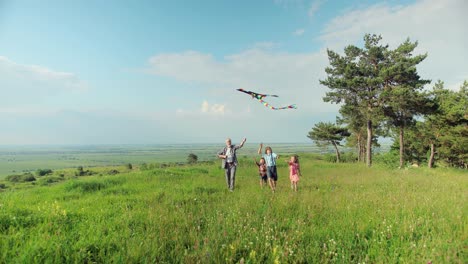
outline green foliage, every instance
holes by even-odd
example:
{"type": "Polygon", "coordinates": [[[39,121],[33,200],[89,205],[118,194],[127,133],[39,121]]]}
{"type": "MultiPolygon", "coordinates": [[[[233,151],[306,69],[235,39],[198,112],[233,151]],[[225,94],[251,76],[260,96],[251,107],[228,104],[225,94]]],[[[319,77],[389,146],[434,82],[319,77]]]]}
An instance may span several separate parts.
{"type": "Polygon", "coordinates": [[[109,171],[106,173],[109,175],[115,175],[121,173],[117,170],[113,169],[109,171]]]}
{"type": "Polygon", "coordinates": [[[130,170],[134,169],[133,168],[132,164],[131,163],[127,163],[129,164],[126,164],[126,168],[130,170]]]}
{"type": "Polygon", "coordinates": [[[350,135],[346,128],[340,127],[330,122],[320,122],[315,125],[309,133],[307,137],[313,140],[319,146],[330,144],[337,145],[341,145],[341,141],[346,137],[350,135]]]}
{"type": "Polygon", "coordinates": [[[192,153],[190,153],[187,158],[188,165],[189,164],[193,164],[197,163],[198,159],[198,156],[192,153]]]}
{"type": "MultiPolygon", "coordinates": [[[[424,85],[431,81],[421,79],[415,67],[425,59],[427,55],[412,56],[413,51],[417,46],[417,42],[412,43],[408,39],[394,50],[390,50],[387,45],[381,45],[381,36],[366,34],[364,38],[364,49],[352,45],[345,47],[343,56],[331,50],[327,51],[330,64],[325,70],[328,78],[319,82],[332,90],[326,93],[323,101],[341,104],[340,112],[343,116],[339,122],[349,124],[350,131],[354,134],[353,138],[358,149],[358,159],[363,160],[362,153],[366,150],[366,161],[369,167],[372,163],[372,145],[376,135],[386,136],[386,132],[380,128],[385,121],[389,127],[397,129],[402,135],[405,129],[413,124],[415,115],[426,113],[431,109],[428,96],[420,91],[424,85]],[[362,143],[366,139],[366,146],[362,143]]],[[[403,141],[401,145],[401,162],[403,162],[403,141]]]]}
{"type": "Polygon", "coordinates": [[[392,150],[392,151],[384,153],[379,153],[374,157],[374,161],[378,164],[379,164],[387,168],[394,169],[399,167],[399,152],[395,150],[392,150]]]}
{"type": "Polygon", "coordinates": [[[44,177],[39,180],[38,183],[40,185],[44,186],[59,182],[66,180],[63,178],[65,177],[55,176],[47,176],[49,177],[44,177]]]}
{"type": "Polygon", "coordinates": [[[78,166],[80,167],[77,167],[77,171],[75,172],[75,176],[88,176],[96,174],[97,173],[89,170],[84,170],[82,166],[78,166]]]}
{"type": "MultiPolygon", "coordinates": [[[[356,154],[351,152],[345,152],[340,155],[340,163],[354,163],[358,161],[358,158],[356,154]]],[[[330,154],[324,154],[323,156],[323,160],[324,160],[331,163],[335,163],[337,162],[336,157],[336,155],[330,154]]]]}
{"type": "Polygon", "coordinates": [[[48,175],[53,173],[54,172],[50,169],[39,169],[36,171],[36,175],[39,176],[43,176],[48,175]]]}
{"type": "Polygon", "coordinates": [[[323,146],[328,144],[332,145],[335,149],[336,157],[336,161],[340,163],[340,154],[338,148],[341,144],[340,142],[346,137],[348,137],[350,134],[346,128],[341,127],[329,122],[320,122],[315,125],[309,133],[307,137],[311,139],[319,146],[323,146]]]}
{"type": "Polygon", "coordinates": [[[6,189],[7,187],[4,183],[0,183],[0,189],[6,189]]]}
{"type": "Polygon", "coordinates": [[[30,173],[25,173],[21,175],[10,175],[6,177],[6,180],[12,182],[31,182],[36,181],[36,178],[30,173]]]}
{"type": "Polygon", "coordinates": [[[464,82],[467,88],[461,87],[459,91],[453,91],[445,89],[443,82],[439,81],[435,84],[432,93],[432,100],[435,105],[434,111],[426,116],[424,120],[417,122],[415,126],[406,133],[407,140],[405,145],[407,149],[406,153],[409,162],[413,160],[420,161],[427,161],[432,156],[439,165],[446,163],[450,166],[468,168],[468,112],[467,108],[468,102],[468,83],[464,82]]]}

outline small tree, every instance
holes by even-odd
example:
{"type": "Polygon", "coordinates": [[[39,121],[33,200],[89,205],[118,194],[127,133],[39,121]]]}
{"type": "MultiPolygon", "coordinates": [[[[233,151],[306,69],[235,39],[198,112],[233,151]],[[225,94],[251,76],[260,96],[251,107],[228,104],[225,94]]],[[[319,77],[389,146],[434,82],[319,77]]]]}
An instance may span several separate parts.
{"type": "Polygon", "coordinates": [[[132,170],[133,167],[131,163],[128,163],[126,166],[127,169],[132,170]]]}
{"type": "Polygon", "coordinates": [[[191,152],[188,156],[187,161],[189,164],[193,164],[197,163],[198,159],[197,155],[196,155],[192,153],[191,152]]]}
{"type": "Polygon", "coordinates": [[[336,161],[340,163],[340,154],[337,146],[341,146],[341,142],[344,138],[349,136],[350,134],[347,129],[338,126],[330,122],[320,122],[314,126],[307,136],[311,139],[319,146],[331,144],[335,149],[336,157],[336,161]]]}

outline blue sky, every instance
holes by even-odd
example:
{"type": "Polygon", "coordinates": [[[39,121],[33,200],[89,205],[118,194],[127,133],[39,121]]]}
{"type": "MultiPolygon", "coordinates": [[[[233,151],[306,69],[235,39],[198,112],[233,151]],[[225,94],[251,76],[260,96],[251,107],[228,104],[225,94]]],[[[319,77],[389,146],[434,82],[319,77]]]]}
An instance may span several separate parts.
{"type": "Polygon", "coordinates": [[[0,145],[22,144],[137,144],[172,143],[204,143],[223,142],[226,137],[232,137],[235,142],[247,137],[249,142],[308,142],[307,133],[318,121],[334,121],[339,107],[321,101],[327,89],[318,83],[325,77],[324,69],[327,65],[326,48],[340,52],[349,44],[361,45],[364,33],[381,33],[384,42],[394,47],[409,38],[420,43],[417,52],[430,55],[417,69],[423,78],[444,81],[449,89],[456,89],[468,76],[468,50],[467,18],[463,12],[468,6],[464,0],[376,1],[334,1],[328,0],[193,1],[21,1],[0,0],[0,124],[0,145]],[[240,87],[250,90],[281,95],[269,101],[274,105],[298,104],[298,110],[272,111],[234,90],[240,87]]]}

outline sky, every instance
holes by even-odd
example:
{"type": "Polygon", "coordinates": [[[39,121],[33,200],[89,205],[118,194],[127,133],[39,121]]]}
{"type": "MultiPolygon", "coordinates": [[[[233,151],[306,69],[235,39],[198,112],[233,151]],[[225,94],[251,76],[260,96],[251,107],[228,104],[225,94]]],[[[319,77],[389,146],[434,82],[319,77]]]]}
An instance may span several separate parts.
{"type": "Polygon", "coordinates": [[[222,143],[229,136],[235,144],[247,137],[247,142],[284,143],[310,143],[307,134],[317,122],[334,122],[340,105],[325,103],[322,98],[329,89],[318,82],[326,77],[324,69],[329,65],[326,50],[330,49],[342,54],[347,45],[361,46],[366,33],[382,35],[382,43],[395,48],[407,39],[419,42],[415,54],[429,54],[417,69],[422,78],[432,80],[432,85],[438,80],[445,81],[446,88],[456,90],[468,77],[468,0],[369,1],[293,0],[224,1],[218,0],[178,1],[58,0],[0,0],[0,145],[52,145],[222,143]],[[278,94],[279,98],[265,98],[274,106],[296,104],[298,109],[270,110],[248,96],[237,92],[237,88],[271,94],[278,94]]]}

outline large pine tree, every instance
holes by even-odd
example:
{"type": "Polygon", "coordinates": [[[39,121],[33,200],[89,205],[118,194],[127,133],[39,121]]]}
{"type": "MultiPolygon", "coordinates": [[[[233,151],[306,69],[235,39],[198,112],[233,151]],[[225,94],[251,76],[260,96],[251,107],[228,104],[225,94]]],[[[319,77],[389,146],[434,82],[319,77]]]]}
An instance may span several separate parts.
{"type": "Polygon", "coordinates": [[[350,107],[365,119],[367,133],[366,140],[366,164],[370,167],[372,163],[372,149],[373,129],[375,124],[379,124],[382,119],[384,98],[382,95],[386,85],[385,73],[389,66],[390,61],[389,56],[388,45],[380,45],[381,36],[367,34],[364,38],[364,48],[360,48],[353,45],[347,46],[344,51],[344,57],[331,50],[327,50],[329,59],[330,66],[325,69],[328,78],[319,82],[331,89],[324,98],[324,102],[341,103],[350,107]]]}
{"type": "Polygon", "coordinates": [[[403,167],[405,161],[404,152],[405,143],[404,142],[404,133],[405,129],[414,125],[416,116],[430,112],[430,103],[427,95],[422,92],[423,87],[431,81],[421,79],[416,70],[416,66],[426,58],[427,54],[415,56],[412,53],[417,46],[417,42],[412,43],[408,39],[394,50],[389,51],[389,66],[382,72],[385,83],[385,87],[383,95],[384,99],[383,108],[387,123],[390,127],[397,130],[399,140],[400,156],[400,168],[403,167]]]}

